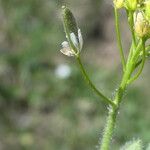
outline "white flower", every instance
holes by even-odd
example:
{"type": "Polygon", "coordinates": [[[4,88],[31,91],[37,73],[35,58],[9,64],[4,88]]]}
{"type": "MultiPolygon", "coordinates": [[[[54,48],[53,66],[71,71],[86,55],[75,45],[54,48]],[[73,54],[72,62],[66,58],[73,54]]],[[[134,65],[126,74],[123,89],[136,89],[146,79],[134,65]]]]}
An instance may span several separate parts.
{"type": "Polygon", "coordinates": [[[78,50],[79,47],[79,43],[77,38],[74,33],[70,33],[70,37],[73,44],[78,50]]]}
{"type": "Polygon", "coordinates": [[[60,45],[62,45],[62,49],[60,51],[65,55],[70,56],[68,57],[73,56],[75,55],[75,53],[70,47],[68,42],[66,41],[65,41],[60,45]]]}
{"type": "Polygon", "coordinates": [[[62,49],[60,51],[65,55],[70,56],[68,57],[78,55],[82,49],[83,45],[83,40],[82,36],[81,31],[82,30],[78,29],[78,36],[74,35],[76,34],[72,32],[71,34],[70,32],[70,38],[67,38],[69,42],[65,41],[60,45],[62,45],[62,49]],[[73,45],[72,47],[71,44],[68,43],[72,43],[73,45]],[[70,40],[72,41],[69,41],[70,40]]]}
{"type": "Polygon", "coordinates": [[[80,48],[79,48],[81,52],[83,45],[83,40],[82,36],[81,31],[82,30],[78,29],[78,36],[80,48]]]}

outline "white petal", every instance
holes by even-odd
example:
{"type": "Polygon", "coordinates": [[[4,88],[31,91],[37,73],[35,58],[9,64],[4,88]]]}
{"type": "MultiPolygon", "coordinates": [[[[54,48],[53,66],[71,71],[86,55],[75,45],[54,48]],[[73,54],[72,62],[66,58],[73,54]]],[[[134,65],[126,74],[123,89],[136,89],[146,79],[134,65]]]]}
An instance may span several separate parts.
{"type": "Polygon", "coordinates": [[[70,33],[70,37],[72,42],[77,49],[79,48],[78,45],[79,47],[78,42],[78,41],[74,33],[70,33]]]}
{"type": "Polygon", "coordinates": [[[137,20],[135,21],[139,22],[143,22],[144,18],[143,13],[142,12],[138,12],[137,15],[137,20]]]}
{"type": "Polygon", "coordinates": [[[60,50],[62,54],[63,53],[65,55],[70,57],[76,55],[73,53],[75,52],[71,50],[69,46],[68,48],[63,48],[60,50]]]}
{"type": "Polygon", "coordinates": [[[69,43],[66,41],[65,41],[61,44],[63,48],[68,48],[69,47],[69,43]]]}
{"type": "Polygon", "coordinates": [[[78,36],[80,47],[80,51],[82,49],[83,45],[83,40],[82,36],[81,31],[82,30],[78,29],[78,36]]]}

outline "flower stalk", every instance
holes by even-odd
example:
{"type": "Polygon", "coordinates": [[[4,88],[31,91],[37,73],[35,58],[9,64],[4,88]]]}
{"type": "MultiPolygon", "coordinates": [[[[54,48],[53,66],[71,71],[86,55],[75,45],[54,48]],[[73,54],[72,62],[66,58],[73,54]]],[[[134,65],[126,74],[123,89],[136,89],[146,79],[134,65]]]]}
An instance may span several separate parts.
{"type": "Polygon", "coordinates": [[[76,58],[80,69],[85,79],[89,85],[93,90],[101,99],[103,102],[111,106],[116,107],[115,103],[104,95],[105,94],[101,94],[103,93],[99,91],[92,82],[87,74],[85,69],[81,61],[80,56],[77,56],[76,58]]]}
{"type": "Polygon", "coordinates": [[[115,16],[115,25],[116,29],[117,41],[120,54],[122,64],[123,68],[123,71],[125,71],[126,65],[125,58],[122,45],[121,38],[120,28],[119,21],[118,10],[115,6],[114,10],[115,16]]]}

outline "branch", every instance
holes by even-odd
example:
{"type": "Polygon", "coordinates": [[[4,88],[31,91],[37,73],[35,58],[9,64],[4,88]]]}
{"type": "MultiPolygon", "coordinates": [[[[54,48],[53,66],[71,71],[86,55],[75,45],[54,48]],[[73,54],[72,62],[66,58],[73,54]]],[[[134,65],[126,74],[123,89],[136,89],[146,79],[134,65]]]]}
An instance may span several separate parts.
{"type": "Polygon", "coordinates": [[[97,89],[88,76],[85,69],[84,68],[83,64],[82,63],[79,54],[76,58],[79,65],[81,71],[85,79],[90,86],[98,96],[102,98],[102,99],[105,103],[110,105],[114,107],[116,106],[114,102],[113,101],[109,99],[105,96],[97,89]]]}
{"type": "Polygon", "coordinates": [[[121,60],[123,68],[123,71],[125,71],[126,64],[125,59],[125,57],[123,51],[121,39],[120,27],[119,22],[119,18],[118,13],[116,8],[114,8],[115,18],[115,22],[116,32],[118,47],[120,52],[121,60]]]}
{"type": "Polygon", "coordinates": [[[146,58],[145,45],[145,43],[143,39],[142,40],[142,46],[143,56],[142,60],[141,64],[142,62],[141,67],[135,76],[130,79],[129,78],[128,84],[129,84],[134,81],[139,77],[143,70],[146,58]]]}

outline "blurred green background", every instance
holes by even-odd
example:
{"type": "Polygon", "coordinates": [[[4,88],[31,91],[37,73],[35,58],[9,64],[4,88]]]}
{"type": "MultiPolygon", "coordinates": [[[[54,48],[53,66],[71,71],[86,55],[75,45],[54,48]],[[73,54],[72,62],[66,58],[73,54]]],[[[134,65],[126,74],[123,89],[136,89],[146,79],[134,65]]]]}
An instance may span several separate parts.
{"type": "MultiPolygon", "coordinates": [[[[84,47],[81,55],[86,68],[91,78],[98,88],[111,97],[113,96],[121,78],[121,68],[118,50],[117,49],[114,29],[113,8],[111,1],[93,0],[68,0],[64,1],[58,0],[0,0],[0,150],[91,150],[97,149],[102,135],[105,124],[105,120],[107,115],[107,108],[87,86],[81,75],[74,59],[65,56],[59,52],[61,48],[60,44],[65,40],[61,16],[61,7],[64,3],[71,8],[75,15],[78,23],[82,31],[84,39],[84,47]]],[[[116,150],[127,141],[138,138],[142,139],[144,144],[150,143],[150,94],[149,73],[150,75],[149,61],[147,64],[141,77],[131,86],[127,90],[119,113],[113,141],[112,149],[116,150]]],[[[130,43],[130,35],[124,12],[121,12],[121,26],[126,54],[130,43]]]]}

